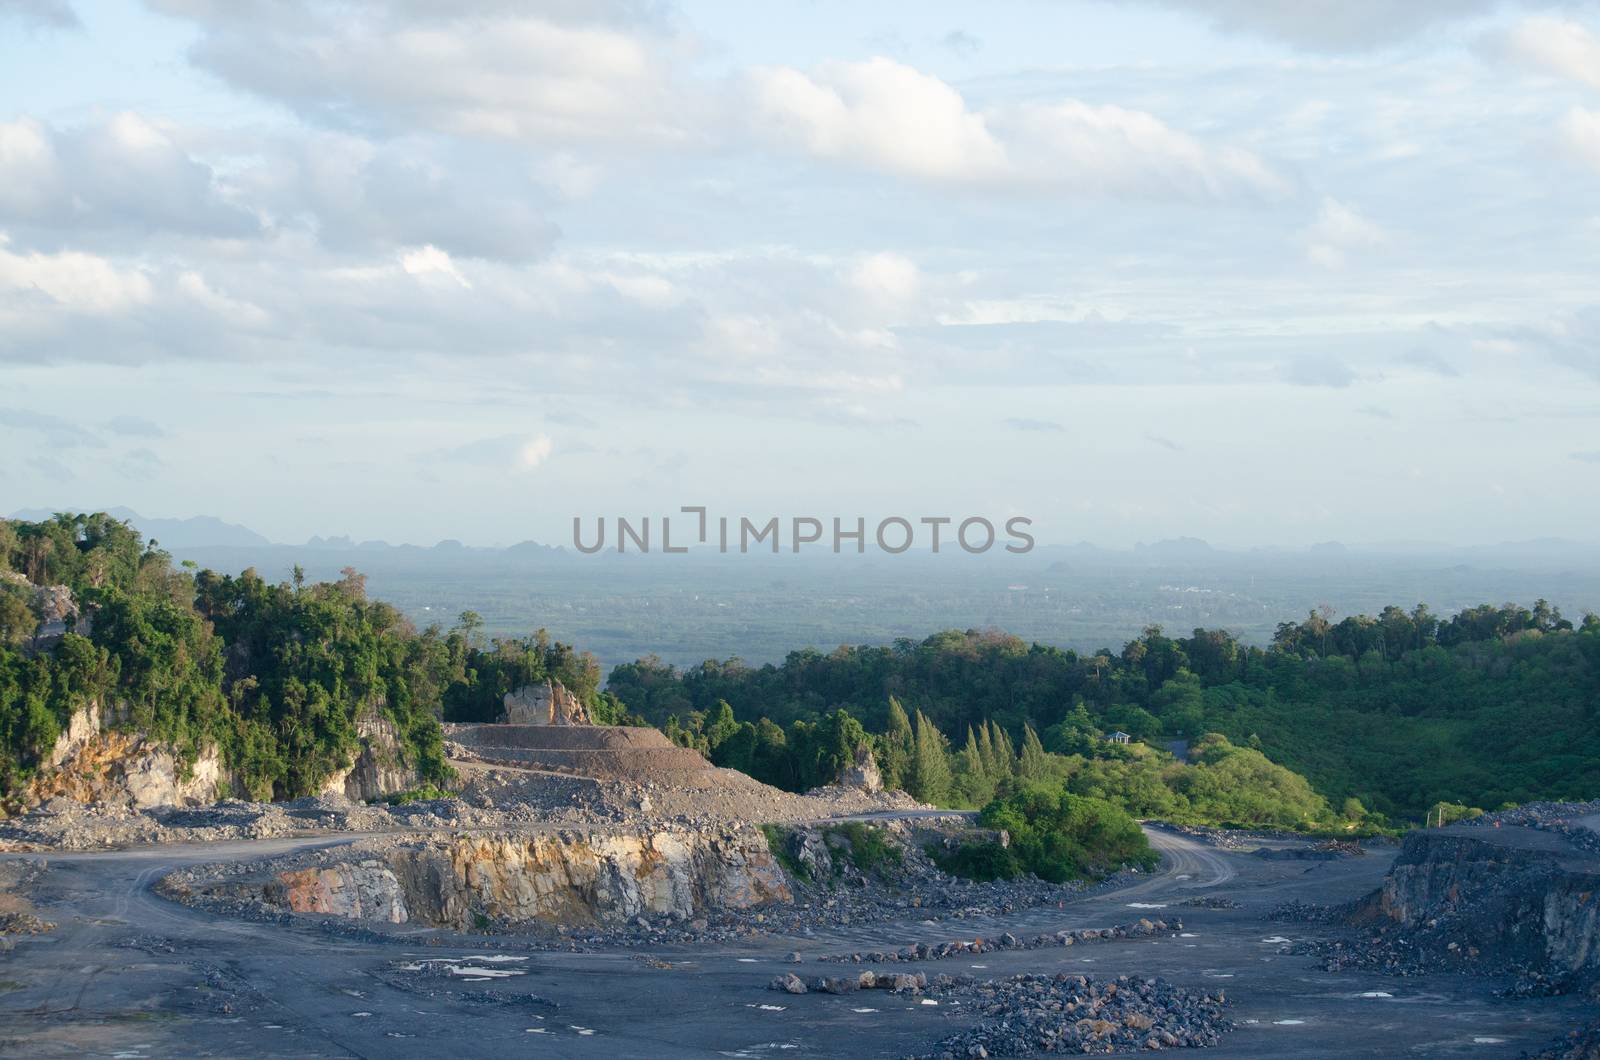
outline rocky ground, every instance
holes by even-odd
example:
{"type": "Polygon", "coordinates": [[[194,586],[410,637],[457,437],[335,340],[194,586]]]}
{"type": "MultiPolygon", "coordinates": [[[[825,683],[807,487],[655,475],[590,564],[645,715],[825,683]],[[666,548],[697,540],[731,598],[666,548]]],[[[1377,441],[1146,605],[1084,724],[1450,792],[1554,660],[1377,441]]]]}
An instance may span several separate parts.
{"type": "Polygon", "coordinates": [[[878,973],[870,970],[846,975],[816,977],[808,983],[792,972],[773,979],[768,989],[795,996],[812,992],[839,995],[875,990],[921,999],[923,1005],[963,1006],[977,1017],[973,1025],[934,1044],[924,1057],[951,1060],[962,1057],[1021,1056],[1043,1053],[1113,1053],[1215,1045],[1232,1024],[1224,1017],[1225,993],[1195,994],[1159,978],[1118,977],[1109,982],[1078,974],[1021,974],[999,979],[960,975],[913,973],[878,973]]]}
{"type": "Polygon", "coordinates": [[[799,795],[761,785],[741,775],[726,786],[687,785],[646,779],[639,782],[598,780],[552,773],[462,763],[462,788],[454,797],[393,805],[354,803],[337,794],[273,804],[228,800],[204,807],[166,806],[140,809],[114,804],[87,805],[64,797],[54,798],[21,815],[0,820],[0,852],[109,849],[137,844],[203,842],[326,834],[544,827],[604,828],[620,825],[714,828],[731,823],[804,821],[915,810],[921,807],[902,793],[873,793],[834,787],[799,795]]]}
{"type": "Polygon", "coordinates": [[[1275,919],[1290,922],[1350,925],[1349,934],[1299,943],[1297,951],[1317,957],[1328,971],[1372,970],[1404,978],[1452,972],[1497,979],[1497,989],[1514,996],[1543,996],[1570,993],[1600,1001],[1600,958],[1592,896],[1600,887],[1600,860],[1591,824],[1600,803],[1537,804],[1411,835],[1380,892],[1345,904],[1289,903],[1274,910],[1275,919]]]}

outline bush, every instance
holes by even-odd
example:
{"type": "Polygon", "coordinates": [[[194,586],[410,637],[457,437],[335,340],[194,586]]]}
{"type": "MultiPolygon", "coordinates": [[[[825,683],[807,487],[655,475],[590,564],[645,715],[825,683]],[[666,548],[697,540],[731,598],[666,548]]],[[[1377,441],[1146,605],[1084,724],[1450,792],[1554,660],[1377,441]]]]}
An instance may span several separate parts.
{"type": "Polygon", "coordinates": [[[1052,882],[1100,878],[1128,865],[1150,870],[1160,861],[1135,821],[1123,810],[1106,801],[1030,786],[1010,796],[990,802],[979,818],[984,827],[1007,830],[1012,841],[1010,850],[1022,869],[1052,882]]]}
{"type": "Polygon", "coordinates": [[[842,836],[849,844],[849,858],[862,873],[881,875],[886,866],[902,864],[903,858],[901,850],[887,841],[882,830],[870,827],[860,822],[848,822],[843,824],[827,827],[824,834],[842,836]]]}
{"type": "Polygon", "coordinates": [[[1015,878],[1023,873],[1022,867],[1013,852],[994,841],[964,842],[955,851],[945,851],[936,844],[929,844],[927,854],[941,870],[951,875],[982,882],[1015,878]]]}

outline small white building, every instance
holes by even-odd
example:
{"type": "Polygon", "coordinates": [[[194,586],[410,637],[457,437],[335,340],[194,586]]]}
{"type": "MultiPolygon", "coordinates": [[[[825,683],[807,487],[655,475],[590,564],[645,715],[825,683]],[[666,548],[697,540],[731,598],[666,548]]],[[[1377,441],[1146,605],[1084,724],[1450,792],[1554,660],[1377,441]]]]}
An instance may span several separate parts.
{"type": "Polygon", "coordinates": [[[1119,730],[1111,733],[1105,737],[1107,742],[1114,744],[1120,744],[1125,745],[1130,743],[1132,739],[1131,735],[1125,732],[1119,730]]]}

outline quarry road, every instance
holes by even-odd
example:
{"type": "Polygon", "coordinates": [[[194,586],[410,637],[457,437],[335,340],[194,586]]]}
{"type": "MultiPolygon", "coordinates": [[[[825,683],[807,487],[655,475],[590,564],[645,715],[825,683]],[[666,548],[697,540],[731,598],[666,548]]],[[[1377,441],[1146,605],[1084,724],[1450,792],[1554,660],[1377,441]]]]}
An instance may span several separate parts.
{"type": "Polygon", "coordinates": [[[248,860],[354,841],[353,834],[200,844],[26,858],[45,870],[32,889],[38,914],[59,924],[46,936],[0,939],[0,1056],[147,1059],[162,1057],[575,1057],[894,1057],[923,1052],[970,1021],[962,1008],[882,994],[789,996],[764,989],[774,975],[838,974],[825,955],[1012,932],[1020,936],[1178,916],[1185,927],[1167,935],[895,965],[893,969],[997,977],[1022,972],[1160,975],[1190,989],[1227,992],[1238,1027],[1204,1055],[1217,1058],[1455,1056],[1514,1057],[1563,1033],[1582,1013],[1581,1003],[1495,999],[1487,982],[1440,976],[1397,979],[1361,972],[1326,973],[1312,958],[1284,952],[1286,942],[1325,936],[1332,928],[1269,918],[1282,902],[1342,902],[1372,891],[1395,855],[1391,848],[1333,861],[1266,860],[1150,826],[1146,833],[1163,854],[1162,868],[1046,907],[933,921],[913,908],[889,921],[821,926],[797,935],[753,935],[732,941],[576,952],[539,950],[512,936],[482,936],[403,924],[372,932],[327,931],[314,916],[283,924],[217,916],[167,902],[151,890],[167,870],[200,862],[248,860]],[[1228,904],[1224,909],[1185,905],[1195,897],[1228,904]]]}

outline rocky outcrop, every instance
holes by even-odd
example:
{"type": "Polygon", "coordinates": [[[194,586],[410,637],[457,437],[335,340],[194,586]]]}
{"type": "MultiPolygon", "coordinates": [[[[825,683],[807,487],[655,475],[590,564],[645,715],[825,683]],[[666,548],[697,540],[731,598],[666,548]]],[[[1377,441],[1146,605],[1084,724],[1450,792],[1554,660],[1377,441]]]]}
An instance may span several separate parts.
{"type": "MultiPolygon", "coordinates": [[[[759,833],[749,830],[714,832],[665,830],[632,834],[563,832],[432,837],[423,842],[389,846],[379,858],[370,849],[331,864],[282,869],[259,884],[241,885],[269,905],[289,910],[395,923],[410,921],[464,929],[485,919],[513,924],[619,925],[640,916],[690,919],[712,910],[739,909],[792,900],[788,882],[759,833]]],[[[239,896],[241,884],[226,889],[239,896]]]]}
{"type": "Polygon", "coordinates": [[[509,724],[542,725],[590,725],[592,720],[585,705],[558,681],[546,681],[528,685],[504,695],[502,722],[509,724]]]}
{"type": "Polygon", "coordinates": [[[36,803],[60,796],[82,803],[126,806],[139,809],[163,806],[188,806],[209,804],[234,792],[234,778],[225,770],[216,746],[205,747],[192,763],[187,763],[169,746],[133,732],[104,728],[99,704],[92,704],[73,713],[37,778],[30,784],[28,802],[36,803]]]}
{"type": "Polygon", "coordinates": [[[341,794],[353,801],[369,801],[422,786],[422,779],[414,767],[408,763],[398,731],[390,719],[379,714],[364,714],[355,722],[361,748],[349,767],[333,774],[325,781],[320,794],[341,794]]]}
{"type": "Polygon", "coordinates": [[[883,789],[882,776],[872,751],[868,745],[862,744],[856,750],[853,762],[843,769],[837,781],[838,786],[856,789],[875,794],[883,789]]]}
{"type": "Polygon", "coordinates": [[[1457,827],[1416,833],[1409,837],[1371,907],[1382,917],[1412,931],[1410,943],[1417,948],[1475,964],[1487,970],[1505,968],[1556,984],[1600,981],[1600,862],[1553,833],[1518,827],[1498,829],[1457,827]]]}

